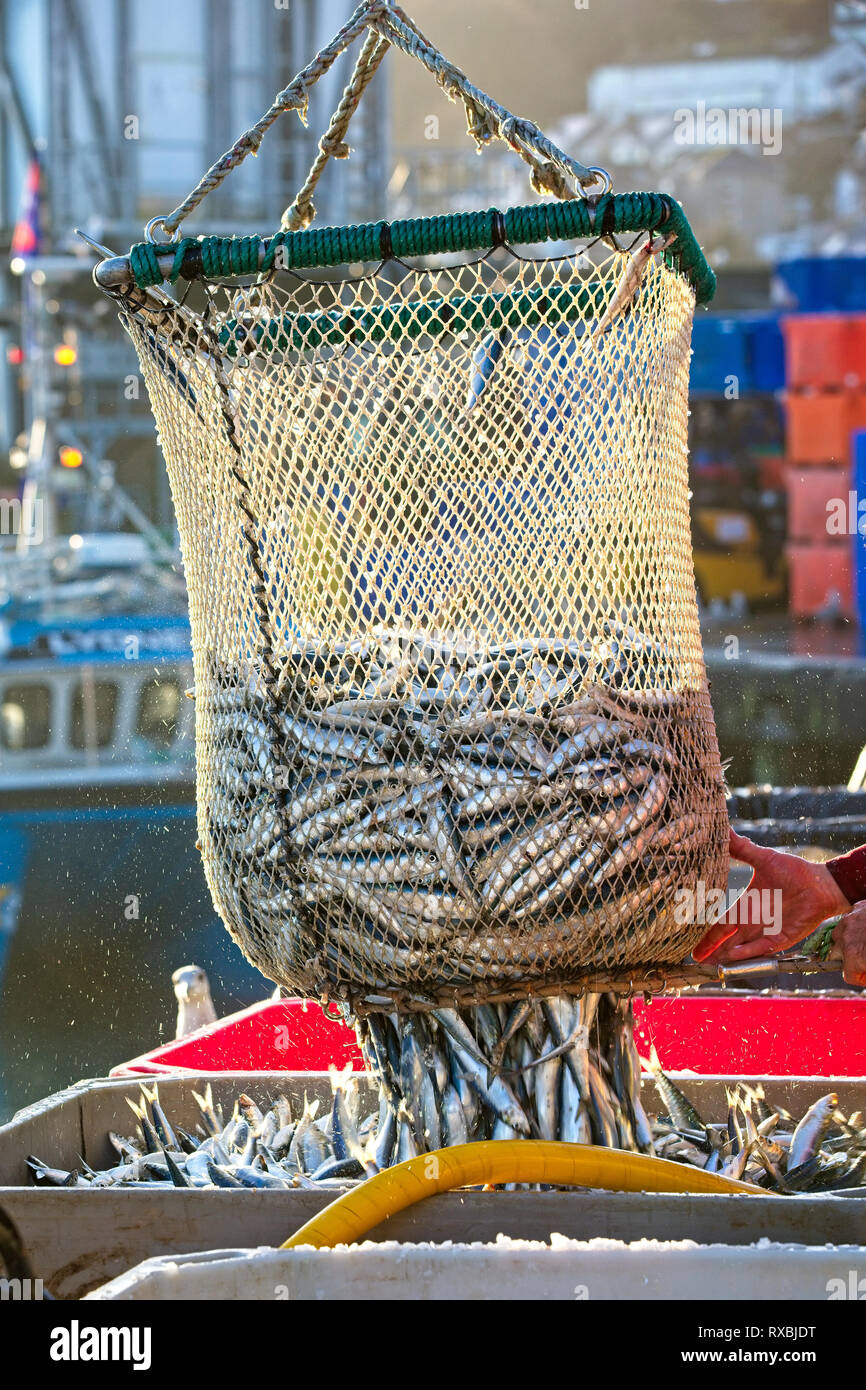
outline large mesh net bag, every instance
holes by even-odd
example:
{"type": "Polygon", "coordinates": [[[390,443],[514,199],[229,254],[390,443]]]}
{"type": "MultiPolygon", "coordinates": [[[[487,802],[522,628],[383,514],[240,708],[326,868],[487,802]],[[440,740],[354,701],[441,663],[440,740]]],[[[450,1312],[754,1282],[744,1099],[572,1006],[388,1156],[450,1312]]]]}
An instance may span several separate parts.
{"type": "MultiPolygon", "coordinates": [[[[686,434],[690,331],[695,302],[712,280],[678,205],[657,195],[604,196],[425,221],[136,247],[130,259],[136,283],[114,289],[144,372],[171,481],[189,593],[195,672],[198,825],[202,858],[217,911],[244,952],[269,977],[297,993],[347,1001],[356,1012],[576,990],[600,973],[626,975],[684,959],[706,926],[688,906],[727,884],[725,795],[700,639],[690,543],[686,434]],[[165,275],[191,282],[176,299],[152,288],[165,275]]],[[[541,182],[563,176],[550,160],[533,166],[541,182]]]]}

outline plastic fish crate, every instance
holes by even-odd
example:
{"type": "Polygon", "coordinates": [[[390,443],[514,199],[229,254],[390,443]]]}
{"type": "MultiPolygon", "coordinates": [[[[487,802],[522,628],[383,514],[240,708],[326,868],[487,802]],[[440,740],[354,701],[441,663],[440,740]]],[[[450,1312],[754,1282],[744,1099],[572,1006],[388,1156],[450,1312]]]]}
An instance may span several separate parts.
{"type": "Polygon", "coordinates": [[[852,544],[826,543],[822,544],[790,542],[786,547],[789,576],[789,610],[792,616],[799,618],[815,617],[831,608],[841,616],[854,616],[854,563],[852,544]]]}
{"type": "MultiPolygon", "coordinates": [[[[133,1189],[33,1187],[25,1159],[31,1152],[59,1167],[74,1167],[82,1158],[98,1169],[115,1161],[107,1132],[128,1133],[133,1123],[125,1100],[137,1098],[142,1077],[89,1080],[27,1108],[0,1129],[0,1206],[16,1223],[35,1275],[58,1298],[78,1298],[150,1258],[280,1243],[337,1196],[336,1190],[133,1189]]],[[[533,1192],[486,1192],[474,1190],[441,1194],[392,1217],[369,1234],[372,1241],[494,1242],[499,1234],[522,1240],[549,1240],[553,1232],[583,1241],[599,1238],[629,1242],[645,1239],[750,1246],[757,1232],[774,1241],[866,1243],[866,1197],[755,1197],[572,1191],[533,1192]]],[[[330,1079],[321,1073],[235,1072],[159,1076],[160,1100],[172,1121],[193,1130],[199,1113],[192,1093],[211,1083],[216,1102],[230,1107],[242,1091],[264,1106],[282,1091],[299,1110],[305,1095],[329,1103],[330,1079]]],[[[792,1111],[802,1112],[821,1095],[834,1088],[845,1111],[866,1107],[866,1077],[812,1078],[765,1078],[769,1096],[792,1111]]],[[[735,1077],[675,1076],[676,1083],[707,1118],[723,1119],[727,1109],[725,1089],[735,1077]]],[[[645,1103],[655,1113],[662,1105],[650,1088],[645,1103]]]]}
{"type": "MultiPolygon", "coordinates": [[[[691,1240],[570,1240],[557,1232],[548,1243],[500,1238],[493,1243],[401,1244],[393,1241],[332,1249],[237,1249],[149,1261],[88,1296],[95,1300],[272,1301],[276,1296],[294,1301],[512,1301],[701,1301],[749,1300],[826,1301],[833,1278],[854,1289],[866,1271],[866,1249],[859,1244],[806,1246],[760,1239],[750,1245],[698,1244],[691,1240]]],[[[722,1201],[746,1203],[749,1199],[729,1198],[722,1201]]]]}
{"type": "Polygon", "coordinates": [[[723,395],[729,378],[736,377],[740,394],[753,388],[747,326],[745,322],[736,318],[709,314],[699,314],[694,321],[692,339],[693,351],[690,374],[690,394],[702,394],[723,395]]]}
{"type": "Polygon", "coordinates": [[[785,316],[781,321],[785,341],[786,383],[791,389],[856,387],[866,385],[866,315],[832,313],[785,316]]]}
{"type": "Polygon", "coordinates": [[[752,383],[754,391],[770,393],[780,390],[785,384],[786,369],[785,360],[785,344],[779,320],[775,314],[749,319],[749,334],[752,383]]]}
{"type": "Polygon", "coordinates": [[[852,433],[866,428],[866,390],[841,389],[802,392],[788,391],[785,404],[786,424],[786,453],[790,464],[847,465],[850,458],[852,433]]]}
{"type": "Polygon", "coordinates": [[[690,390],[691,394],[724,395],[730,377],[736,377],[738,395],[754,392],[771,393],[781,389],[785,383],[785,350],[778,315],[748,315],[726,316],[710,313],[697,315],[693,328],[693,353],[690,376],[690,390]]]}
{"type": "Polygon", "coordinates": [[[847,310],[866,310],[866,258],[850,256],[832,257],[805,257],[779,263],[776,268],[776,274],[789,298],[800,311],[847,310]]]}
{"type": "MultiPolygon", "coordinates": [[[[848,520],[849,494],[852,486],[850,465],[842,464],[831,468],[793,466],[785,470],[785,482],[788,504],[788,538],[794,540],[850,547],[850,537],[847,532],[836,534],[829,530],[830,515],[829,504],[841,502],[844,508],[844,518],[848,520]]],[[[832,511],[835,518],[837,509],[832,511]]]]}

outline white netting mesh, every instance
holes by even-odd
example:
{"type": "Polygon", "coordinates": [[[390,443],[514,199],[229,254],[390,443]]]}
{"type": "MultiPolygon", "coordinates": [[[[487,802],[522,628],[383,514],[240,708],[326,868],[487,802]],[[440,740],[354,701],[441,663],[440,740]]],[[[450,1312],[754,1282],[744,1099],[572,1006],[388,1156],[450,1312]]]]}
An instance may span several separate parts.
{"type": "Polygon", "coordinates": [[[518,994],[531,984],[576,986],[588,973],[682,960],[705,928],[676,906],[677,889],[727,885],[725,797],[700,641],[690,547],[686,431],[692,292],[684,279],[652,260],[634,304],[603,331],[594,330],[622,275],[626,257],[597,242],[591,254],[534,262],[500,251],[473,263],[433,269],[392,262],[360,277],[327,281],[284,275],[248,288],[208,287],[199,307],[154,312],[139,296],[122,307],[143,368],[171,478],[189,590],[195,669],[199,837],[213,902],[238,944],[266,975],[300,994],[401,1003],[518,994]]]}

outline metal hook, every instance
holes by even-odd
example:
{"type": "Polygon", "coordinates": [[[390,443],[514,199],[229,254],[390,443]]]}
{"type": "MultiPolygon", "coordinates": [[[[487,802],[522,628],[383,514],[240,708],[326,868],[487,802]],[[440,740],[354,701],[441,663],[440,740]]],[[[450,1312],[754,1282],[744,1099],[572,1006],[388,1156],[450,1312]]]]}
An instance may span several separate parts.
{"type": "Polygon", "coordinates": [[[329,1000],[320,1003],[320,1007],[326,1019],[332,1022],[340,1021],[344,1019],[344,1009],[342,1003],[336,1000],[329,1000]],[[333,1012],[334,1008],[337,1012],[333,1012]]]}
{"type": "Polygon", "coordinates": [[[162,227],[165,233],[165,216],[156,216],[148,221],[144,230],[144,234],[145,238],[149,243],[157,245],[170,245],[176,243],[180,240],[180,231],[178,227],[173,234],[166,233],[165,240],[158,240],[154,234],[157,227],[162,227]]]}
{"type": "Polygon", "coordinates": [[[600,192],[595,192],[591,194],[584,194],[585,197],[591,197],[597,199],[607,194],[612,189],[612,178],[609,172],[599,166],[587,166],[590,172],[596,176],[593,183],[588,186],[592,188],[596,182],[602,182],[602,187],[600,192]]]}

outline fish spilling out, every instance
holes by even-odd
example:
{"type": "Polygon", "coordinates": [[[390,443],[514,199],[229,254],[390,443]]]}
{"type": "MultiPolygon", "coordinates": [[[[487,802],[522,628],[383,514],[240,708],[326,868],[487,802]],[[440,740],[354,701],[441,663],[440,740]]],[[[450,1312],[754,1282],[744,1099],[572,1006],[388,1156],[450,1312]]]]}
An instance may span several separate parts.
{"type": "Polygon", "coordinates": [[[675,891],[700,874],[725,838],[723,792],[693,733],[705,691],[687,689],[660,644],[611,621],[604,638],[582,643],[535,639],[474,648],[391,632],[355,642],[302,646],[264,666],[239,671],[213,665],[197,695],[197,717],[212,751],[199,775],[204,859],[221,908],[265,973],[298,992],[408,1006],[507,992],[517,994],[532,981],[575,983],[592,968],[684,958],[693,942],[695,927],[675,922],[670,908],[675,891]]]}
{"type": "Polygon", "coordinates": [[[553,999],[543,1007],[524,1003],[492,1012],[475,1036],[460,1013],[413,1021],[396,1052],[397,1032],[382,1018],[367,1047],[388,1054],[376,1104],[367,1078],[353,1072],[332,1073],[332,1101],[328,1107],[306,1097],[302,1108],[280,1094],[264,1108],[243,1094],[226,1117],[209,1087],[195,1097],[201,1117],[191,1133],[164,1111],[156,1083],[128,1103],[137,1123],[133,1135],[108,1134],[117,1163],[97,1171],[82,1158],[74,1170],[59,1168],[32,1154],[27,1161],[36,1184],[83,1188],[280,1188],[341,1189],[363,1181],[394,1164],[441,1147],[478,1140],[531,1137],[597,1144],[651,1154],[754,1183],[772,1193],[844,1195],[866,1187],[866,1119],[858,1112],[845,1117],[834,1093],[820,1098],[797,1120],[765,1096],[762,1088],[741,1083],[729,1091],[726,1121],[706,1123],[653,1057],[651,1063],[663,1112],[650,1121],[641,1104],[639,1068],[625,1007],[602,995],[576,1000],[553,999]],[[613,1031],[612,1067],[587,1040],[604,1028],[613,1031]],[[521,1067],[512,1066],[515,1050],[524,1057],[542,1032],[540,1053],[521,1067]]]}
{"type": "Polygon", "coordinates": [[[250,1096],[241,1094],[227,1120],[208,1083],[203,1094],[192,1092],[201,1115],[193,1133],[171,1122],[162,1107],[156,1082],[151,1090],[142,1084],[139,1102],[127,1100],[136,1121],[136,1132],[128,1137],[112,1131],[108,1137],[118,1159],[115,1165],[97,1172],[82,1159],[78,1168],[70,1171],[59,1170],[31,1155],[27,1161],[37,1183],[83,1187],[279,1188],[340,1185],[374,1171],[365,1158],[378,1120],[375,1110],[362,1114],[364,1089],[349,1074],[334,1077],[332,1106],[320,1114],[319,1101],[305,1099],[301,1113],[293,1113],[290,1101],[281,1094],[263,1111],[250,1096]]]}
{"type": "Polygon", "coordinates": [[[653,1071],[669,1115],[654,1126],[654,1153],[660,1157],[685,1162],[708,1171],[750,1181],[775,1193],[790,1194],[807,1192],[831,1195],[850,1193],[866,1186],[866,1119],[860,1111],[844,1116],[835,1093],[829,1093],[814,1102],[798,1120],[780,1106],[767,1099],[762,1086],[741,1082],[727,1090],[728,1114],[723,1123],[705,1123],[661,1070],[656,1059],[652,1059],[653,1071]]]}
{"type": "Polygon", "coordinates": [[[633,1151],[650,1152],[651,1130],[640,1100],[640,1066],[632,1035],[632,1005],[611,994],[577,997],[557,996],[538,1001],[518,1000],[510,1004],[481,1004],[467,1010],[442,1009],[411,1015],[371,1014],[357,1021],[356,1030],[369,1073],[379,1083],[381,1109],[391,1116],[397,1151],[404,1157],[456,1143],[518,1137],[599,1144],[633,1151]]]}

